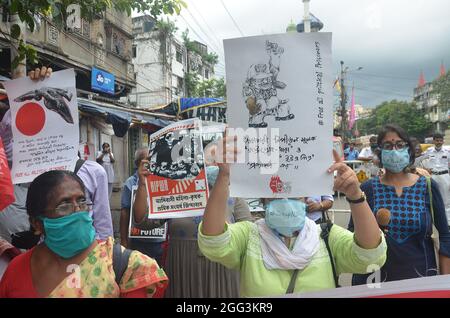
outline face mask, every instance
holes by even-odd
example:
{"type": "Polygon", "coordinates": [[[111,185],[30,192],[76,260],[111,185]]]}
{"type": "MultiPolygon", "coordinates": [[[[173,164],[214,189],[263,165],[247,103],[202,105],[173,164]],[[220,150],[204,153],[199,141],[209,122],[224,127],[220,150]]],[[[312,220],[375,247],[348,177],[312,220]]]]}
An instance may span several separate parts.
{"type": "Polygon", "coordinates": [[[282,235],[288,237],[292,237],[294,232],[302,230],[305,222],[306,212],[306,204],[301,201],[290,199],[278,199],[268,203],[266,207],[265,220],[268,227],[282,235]]]}
{"type": "Polygon", "coordinates": [[[407,148],[399,150],[382,150],[382,163],[385,168],[391,172],[398,173],[402,171],[409,165],[410,161],[410,156],[407,148]]]}
{"type": "Polygon", "coordinates": [[[376,144],[371,144],[370,147],[372,151],[377,149],[378,145],[376,144]]]}
{"type": "Polygon", "coordinates": [[[70,215],[55,219],[45,218],[40,218],[43,222],[45,231],[45,237],[44,241],[48,248],[58,255],[65,259],[71,258],[87,248],[91,245],[95,238],[95,231],[92,218],[87,211],[83,212],[76,212],[70,215]]]}

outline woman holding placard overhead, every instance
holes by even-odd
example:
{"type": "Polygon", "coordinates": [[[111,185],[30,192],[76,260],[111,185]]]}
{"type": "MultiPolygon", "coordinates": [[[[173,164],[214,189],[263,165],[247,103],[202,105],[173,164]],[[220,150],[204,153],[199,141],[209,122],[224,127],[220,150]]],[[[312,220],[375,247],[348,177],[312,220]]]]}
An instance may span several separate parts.
{"type": "MultiPolygon", "coordinates": [[[[338,283],[337,278],[340,273],[353,272],[365,273],[368,266],[375,264],[382,267],[386,258],[386,243],[363,193],[359,188],[359,184],[356,174],[342,162],[338,155],[334,152],[335,164],[330,167],[329,173],[337,172],[334,186],[335,190],[345,193],[350,202],[351,210],[355,224],[355,234],[335,225],[320,226],[306,217],[306,204],[300,199],[264,199],[267,217],[254,223],[244,222],[228,224],[225,220],[230,178],[229,163],[217,163],[220,169],[216,183],[211,193],[202,222],[199,226],[198,244],[203,254],[211,260],[240,271],[240,295],[246,297],[281,295],[287,293],[314,291],[336,287],[338,283]]],[[[237,150],[229,145],[235,143],[235,138],[226,137],[221,144],[224,149],[225,157],[235,156],[237,150]]]]}
{"type": "MultiPolygon", "coordinates": [[[[198,233],[198,226],[203,217],[199,216],[197,217],[190,217],[173,219],[169,220],[169,246],[168,250],[167,263],[164,267],[170,279],[169,286],[165,297],[174,298],[232,298],[239,297],[239,275],[238,271],[228,269],[220,264],[208,260],[199,250],[197,241],[198,233]]],[[[233,223],[243,221],[251,221],[252,217],[248,206],[245,200],[238,198],[227,198],[226,207],[226,216],[227,222],[233,223]]],[[[147,214],[146,205],[140,205],[135,203],[133,210],[135,220],[142,223],[139,227],[146,228],[145,221],[147,214]]],[[[219,168],[216,166],[208,166],[206,170],[209,188],[213,188],[218,174],[219,168]]],[[[145,167],[146,160],[141,163],[138,173],[140,178],[144,178],[149,172],[145,167]]],[[[141,204],[145,199],[145,195],[136,199],[136,203],[141,197],[141,204]]]]}

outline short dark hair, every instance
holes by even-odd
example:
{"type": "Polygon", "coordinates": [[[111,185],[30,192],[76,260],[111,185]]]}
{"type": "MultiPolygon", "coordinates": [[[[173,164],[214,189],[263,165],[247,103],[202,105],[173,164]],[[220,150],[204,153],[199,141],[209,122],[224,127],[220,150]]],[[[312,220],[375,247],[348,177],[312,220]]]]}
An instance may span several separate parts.
{"type": "Polygon", "coordinates": [[[33,180],[29,187],[26,200],[26,207],[28,215],[35,218],[44,214],[44,212],[47,207],[48,202],[52,195],[53,195],[52,190],[59,186],[63,179],[67,177],[77,182],[80,186],[83,192],[85,192],[85,187],[82,180],[73,172],[69,171],[61,170],[52,170],[54,171],[49,171],[42,174],[33,180]]]}
{"type": "Polygon", "coordinates": [[[372,136],[369,138],[369,142],[377,142],[377,136],[372,136]]]}
{"type": "MultiPolygon", "coordinates": [[[[415,160],[415,147],[406,131],[402,128],[401,127],[394,124],[386,124],[381,130],[378,134],[378,137],[377,142],[380,148],[382,148],[381,144],[387,133],[392,132],[397,134],[403,141],[407,142],[408,146],[408,151],[410,158],[410,162],[409,166],[413,165],[413,164],[415,160]]],[[[380,151],[380,165],[382,168],[382,151],[380,151]]]]}
{"type": "Polygon", "coordinates": [[[437,133],[433,134],[433,140],[438,139],[443,139],[444,137],[444,135],[440,133],[437,133]]]}
{"type": "Polygon", "coordinates": [[[104,146],[106,145],[110,146],[108,142],[104,142],[102,145],[102,148],[106,147],[104,146]]]}

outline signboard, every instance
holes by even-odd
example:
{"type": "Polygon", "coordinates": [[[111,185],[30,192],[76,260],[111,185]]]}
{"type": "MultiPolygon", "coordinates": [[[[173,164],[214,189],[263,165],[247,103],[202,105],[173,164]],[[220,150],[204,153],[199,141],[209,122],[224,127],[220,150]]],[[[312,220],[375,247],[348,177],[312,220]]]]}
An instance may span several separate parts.
{"type": "Polygon", "coordinates": [[[132,187],[131,200],[130,216],[129,227],[129,238],[153,239],[166,240],[168,231],[168,222],[165,222],[163,226],[149,230],[143,230],[136,227],[135,224],[133,214],[133,207],[135,198],[135,194],[137,190],[137,186],[132,187]]]}
{"type": "Polygon", "coordinates": [[[50,170],[74,170],[79,146],[79,121],[77,99],[75,84],[75,73],[73,68],[53,73],[51,77],[42,81],[33,81],[27,77],[21,78],[3,83],[6,89],[10,103],[12,119],[12,131],[14,140],[13,149],[13,164],[11,173],[14,184],[31,182],[39,175],[50,170]]]}
{"type": "Polygon", "coordinates": [[[114,94],[115,92],[115,78],[113,74],[109,73],[93,67],[91,73],[91,87],[94,91],[95,90],[109,94],[114,94]]]}
{"type": "Polygon", "coordinates": [[[150,136],[149,156],[150,160],[150,165],[149,169],[151,173],[146,179],[148,195],[149,218],[162,218],[166,219],[198,216],[203,215],[209,193],[206,176],[201,130],[201,121],[197,119],[190,119],[174,123],[158,131],[150,136]]]}
{"type": "Polygon", "coordinates": [[[228,123],[231,128],[228,135],[238,135],[238,149],[245,149],[238,158],[238,164],[231,165],[230,197],[261,198],[311,196],[331,192],[333,179],[326,171],[332,163],[332,147],[333,115],[331,33],[287,33],[276,35],[268,35],[224,40],[227,81],[228,123]]]}
{"type": "Polygon", "coordinates": [[[194,118],[198,118],[204,121],[209,121],[221,123],[227,123],[226,114],[227,109],[225,105],[221,105],[219,106],[211,106],[199,107],[185,111],[181,116],[185,119],[194,118]]]}

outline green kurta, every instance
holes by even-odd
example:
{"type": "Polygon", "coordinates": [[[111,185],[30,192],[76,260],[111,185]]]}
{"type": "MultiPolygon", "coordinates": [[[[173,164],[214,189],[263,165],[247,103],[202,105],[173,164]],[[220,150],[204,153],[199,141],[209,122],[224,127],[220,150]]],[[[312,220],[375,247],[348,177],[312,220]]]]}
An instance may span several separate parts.
{"type": "MultiPolygon", "coordinates": [[[[230,268],[241,270],[240,288],[241,297],[254,297],[283,295],[286,291],[290,281],[293,270],[270,270],[265,267],[262,257],[260,235],[256,224],[247,221],[234,224],[227,224],[223,234],[216,236],[204,236],[201,230],[202,222],[199,226],[198,244],[201,251],[209,259],[230,268]]],[[[385,263],[387,247],[383,234],[381,244],[375,249],[367,250],[360,247],[355,243],[354,234],[334,224],[329,235],[329,243],[336,265],[337,274],[346,273],[366,273],[368,266],[378,265],[380,267],[385,263]]],[[[307,267],[300,271],[297,278],[294,293],[308,292],[329,289],[335,287],[331,264],[324,241],[320,238],[320,247],[307,267]]],[[[319,235],[321,230],[318,224],[319,235]]]]}

